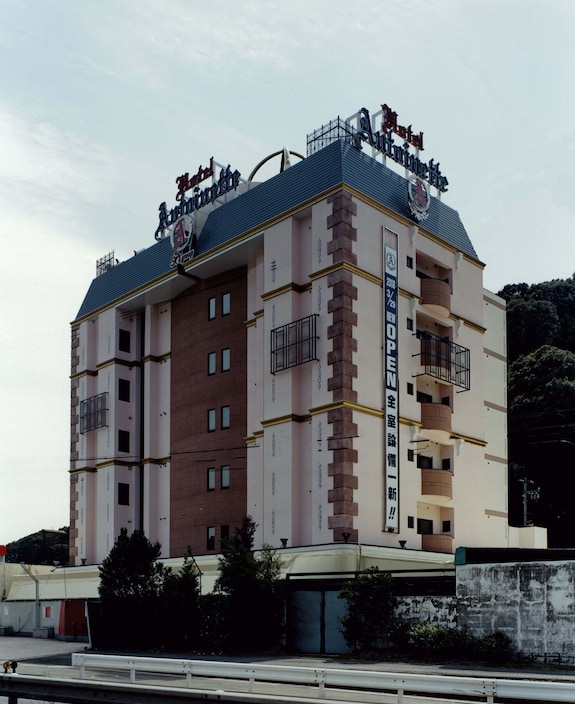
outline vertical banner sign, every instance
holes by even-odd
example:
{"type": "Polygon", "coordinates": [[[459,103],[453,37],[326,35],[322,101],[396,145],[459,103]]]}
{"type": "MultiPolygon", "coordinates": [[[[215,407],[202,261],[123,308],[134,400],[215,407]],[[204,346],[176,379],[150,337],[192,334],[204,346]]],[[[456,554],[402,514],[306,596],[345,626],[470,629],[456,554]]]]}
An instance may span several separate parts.
{"type": "Polygon", "coordinates": [[[385,529],[389,531],[397,531],[399,522],[398,517],[399,489],[399,426],[397,356],[397,311],[398,299],[397,276],[397,250],[391,246],[385,245],[385,373],[384,404],[385,412],[384,423],[385,503],[385,529]]]}

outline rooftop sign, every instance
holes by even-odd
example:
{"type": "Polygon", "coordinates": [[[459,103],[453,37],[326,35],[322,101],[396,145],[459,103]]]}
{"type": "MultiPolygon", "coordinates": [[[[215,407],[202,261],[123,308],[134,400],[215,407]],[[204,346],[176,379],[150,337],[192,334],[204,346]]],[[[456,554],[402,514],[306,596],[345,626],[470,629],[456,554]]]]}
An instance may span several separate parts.
{"type": "Polygon", "coordinates": [[[178,190],[175,197],[179,204],[169,210],[165,201],[159,205],[159,221],[155,233],[156,240],[163,239],[168,228],[176,224],[180,218],[191,215],[206,205],[212,204],[221,197],[237,189],[241,179],[241,173],[236,170],[232,172],[230,166],[221,167],[219,178],[215,176],[215,165],[220,166],[211,158],[209,168],[200,166],[196,174],[190,178],[189,173],[184,174],[176,179],[178,190]],[[212,178],[212,184],[202,189],[199,184],[210,177],[212,178]],[[193,188],[193,194],[186,198],[185,193],[193,188]]]}
{"type": "Polygon", "coordinates": [[[423,132],[414,133],[411,126],[407,127],[398,124],[397,113],[393,112],[387,105],[382,105],[382,111],[383,119],[381,132],[373,130],[370,114],[366,108],[362,108],[357,115],[358,127],[353,134],[354,145],[358,150],[362,150],[363,143],[367,143],[374,149],[399,164],[419,178],[424,180],[442,192],[447,191],[448,180],[440,171],[439,164],[432,159],[425,163],[419,157],[419,151],[423,149],[423,132]],[[404,139],[403,144],[396,144],[393,137],[394,133],[404,139]],[[416,151],[410,153],[410,146],[415,147],[416,151]]]}

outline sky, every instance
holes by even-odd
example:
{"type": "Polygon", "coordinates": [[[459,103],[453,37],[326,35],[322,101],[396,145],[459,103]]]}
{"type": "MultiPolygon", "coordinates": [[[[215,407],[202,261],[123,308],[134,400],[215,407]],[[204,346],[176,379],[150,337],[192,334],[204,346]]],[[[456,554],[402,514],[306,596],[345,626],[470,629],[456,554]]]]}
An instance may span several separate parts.
{"type": "Polygon", "coordinates": [[[121,262],[153,243],[159,203],[173,204],[176,177],[214,159],[247,175],[262,158],[284,147],[305,154],[307,134],[337,116],[346,117],[365,107],[373,113],[385,102],[397,112],[399,123],[424,132],[425,157],[439,161],[450,186],[442,200],[458,211],[485,270],[484,285],[495,292],[507,284],[571,277],[575,271],[573,179],[575,151],[575,2],[571,0],[378,0],[359,7],[345,0],[137,0],[0,0],[0,293],[3,301],[0,330],[4,363],[0,369],[0,545],[40,530],[69,525],[70,325],[96,272],[96,260],[112,251],[121,262]]]}

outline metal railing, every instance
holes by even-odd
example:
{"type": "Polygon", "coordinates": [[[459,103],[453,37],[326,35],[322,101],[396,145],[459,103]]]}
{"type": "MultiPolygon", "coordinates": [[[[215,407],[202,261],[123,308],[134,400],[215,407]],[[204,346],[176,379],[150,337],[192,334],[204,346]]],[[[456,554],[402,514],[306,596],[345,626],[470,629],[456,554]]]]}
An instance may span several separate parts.
{"type": "Polygon", "coordinates": [[[438,336],[428,331],[422,331],[418,330],[416,334],[421,341],[421,363],[425,370],[425,374],[441,380],[449,382],[466,390],[470,390],[470,350],[449,340],[438,336]]]}
{"type": "Polygon", "coordinates": [[[72,665],[80,668],[80,677],[84,678],[88,667],[103,670],[123,670],[129,673],[132,684],[136,681],[136,673],[154,673],[186,676],[186,688],[192,688],[193,677],[212,677],[223,679],[248,680],[250,693],[254,693],[255,683],[286,683],[319,688],[319,697],[325,700],[327,688],[342,688],[366,691],[391,691],[397,693],[397,702],[401,703],[406,692],[436,695],[454,695],[478,698],[491,704],[497,699],[517,700],[525,702],[543,701],[552,702],[575,702],[575,682],[554,682],[527,678],[509,679],[464,676],[379,672],[369,670],[307,667],[156,658],[73,653],[72,665]]]}

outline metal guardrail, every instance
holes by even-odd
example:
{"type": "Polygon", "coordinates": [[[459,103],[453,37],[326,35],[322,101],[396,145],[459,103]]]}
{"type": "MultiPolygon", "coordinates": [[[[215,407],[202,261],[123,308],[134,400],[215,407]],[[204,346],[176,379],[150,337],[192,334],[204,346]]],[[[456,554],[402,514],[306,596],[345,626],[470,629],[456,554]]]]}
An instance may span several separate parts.
{"type": "Polygon", "coordinates": [[[517,700],[524,702],[575,702],[575,682],[556,682],[527,679],[511,679],[377,672],[365,670],[272,665],[122,656],[74,653],[72,657],[72,665],[80,668],[80,677],[85,678],[86,669],[121,670],[130,672],[130,682],[136,682],[136,672],[178,675],[186,676],[186,687],[191,689],[193,677],[213,677],[224,679],[248,680],[250,693],[254,692],[255,683],[279,683],[318,686],[320,699],[326,697],[326,688],[345,688],[358,690],[396,692],[398,704],[402,702],[404,693],[439,695],[447,694],[477,698],[492,704],[496,699],[517,700]]]}

